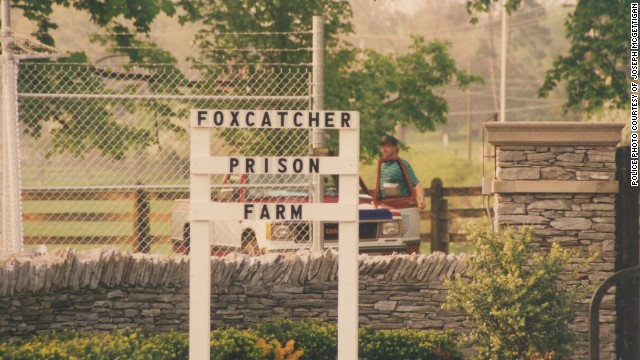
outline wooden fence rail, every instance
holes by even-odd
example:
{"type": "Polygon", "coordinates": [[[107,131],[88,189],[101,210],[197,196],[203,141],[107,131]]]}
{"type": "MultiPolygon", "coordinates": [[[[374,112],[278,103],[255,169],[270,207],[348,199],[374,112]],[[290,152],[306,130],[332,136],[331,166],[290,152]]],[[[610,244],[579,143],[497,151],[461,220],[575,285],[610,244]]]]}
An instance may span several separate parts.
{"type": "MultiPolygon", "coordinates": [[[[170,243],[170,236],[152,236],[150,224],[171,224],[171,214],[166,212],[152,212],[150,204],[154,201],[168,201],[188,198],[190,193],[186,190],[128,189],[121,190],[113,189],[43,189],[35,190],[25,189],[22,193],[23,201],[130,201],[132,205],[129,212],[72,211],[68,212],[27,212],[23,214],[24,224],[66,222],[131,222],[132,236],[50,236],[43,234],[35,236],[25,236],[25,244],[132,244],[136,252],[148,252],[150,243],[170,243]]],[[[448,232],[450,220],[469,218],[481,218],[487,214],[484,208],[470,208],[448,209],[448,197],[481,197],[481,187],[443,187],[442,182],[438,177],[431,181],[431,187],[425,190],[425,196],[431,199],[431,209],[421,211],[421,219],[431,222],[431,232],[421,235],[423,241],[430,241],[432,251],[448,252],[450,241],[464,241],[467,235],[448,232]]]]}

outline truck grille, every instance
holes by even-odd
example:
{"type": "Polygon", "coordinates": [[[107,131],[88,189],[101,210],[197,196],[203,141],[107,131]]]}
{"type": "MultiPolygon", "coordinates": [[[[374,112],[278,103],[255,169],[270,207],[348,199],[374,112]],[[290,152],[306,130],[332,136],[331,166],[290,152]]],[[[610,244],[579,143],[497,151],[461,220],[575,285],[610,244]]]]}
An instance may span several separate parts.
{"type": "MultiPolygon", "coordinates": [[[[377,238],[378,222],[361,222],[359,225],[359,240],[376,240],[377,238]]],[[[338,241],[338,223],[325,223],[324,226],[324,241],[338,241]]]]}

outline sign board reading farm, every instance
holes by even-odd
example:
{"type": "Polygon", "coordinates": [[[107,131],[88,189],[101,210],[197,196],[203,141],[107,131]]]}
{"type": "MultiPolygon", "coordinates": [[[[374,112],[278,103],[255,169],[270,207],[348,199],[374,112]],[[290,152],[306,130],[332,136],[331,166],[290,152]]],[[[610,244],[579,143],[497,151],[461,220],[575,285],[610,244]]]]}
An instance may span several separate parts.
{"type": "Polygon", "coordinates": [[[190,221],[191,237],[190,248],[190,341],[190,359],[209,359],[211,262],[210,239],[212,220],[246,221],[320,221],[339,222],[338,325],[339,342],[350,342],[358,336],[358,206],[359,180],[359,113],[350,111],[252,110],[202,110],[191,110],[190,121],[191,128],[190,157],[191,180],[190,221]],[[218,202],[211,200],[211,175],[228,175],[267,174],[294,174],[339,175],[339,199],[337,203],[307,202],[281,203],[218,202]],[[334,157],[316,156],[211,156],[211,130],[224,127],[227,131],[250,129],[259,129],[263,131],[282,131],[288,129],[334,129],[339,131],[339,155],[334,157]]]}

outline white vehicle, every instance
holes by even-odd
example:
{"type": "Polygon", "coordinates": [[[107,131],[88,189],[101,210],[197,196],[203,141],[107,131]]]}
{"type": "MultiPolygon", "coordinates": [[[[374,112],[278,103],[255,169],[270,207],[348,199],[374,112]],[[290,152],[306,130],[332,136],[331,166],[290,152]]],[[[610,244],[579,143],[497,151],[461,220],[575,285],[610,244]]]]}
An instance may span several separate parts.
{"type": "MultiPolygon", "coordinates": [[[[420,215],[417,206],[415,190],[406,198],[396,194],[388,188],[389,184],[384,184],[387,198],[381,198],[379,186],[371,193],[361,179],[359,199],[359,240],[360,252],[380,254],[396,252],[403,253],[419,252],[420,239],[419,228],[420,215]]],[[[211,237],[212,255],[223,255],[231,251],[241,251],[251,255],[272,251],[286,251],[311,248],[313,230],[311,221],[257,221],[253,220],[223,221],[211,219],[211,237]]],[[[215,194],[216,201],[224,202],[261,203],[302,203],[311,201],[310,175],[266,174],[249,174],[238,176],[227,176],[224,183],[230,186],[225,187],[215,194]]],[[[190,228],[188,220],[189,200],[177,200],[174,204],[172,214],[172,239],[174,250],[181,253],[188,253],[190,237],[190,228]]],[[[338,247],[338,223],[322,223],[325,248],[338,247]]],[[[324,202],[337,202],[338,197],[337,185],[332,177],[328,176],[324,178],[324,202]]],[[[394,158],[380,161],[398,161],[409,184],[408,174],[401,160],[394,158]]]]}

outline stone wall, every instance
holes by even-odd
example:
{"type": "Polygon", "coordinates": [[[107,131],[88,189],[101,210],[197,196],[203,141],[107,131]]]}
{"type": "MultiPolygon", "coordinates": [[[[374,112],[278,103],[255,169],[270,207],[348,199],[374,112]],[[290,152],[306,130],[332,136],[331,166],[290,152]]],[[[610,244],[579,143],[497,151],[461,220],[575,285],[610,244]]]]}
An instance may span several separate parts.
{"type": "MultiPolygon", "coordinates": [[[[181,256],[172,257],[122,253],[112,248],[93,252],[76,253],[68,250],[59,250],[49,254],[34,255],[30,254],[0,260],[0,339],[24,337],[57,329],[74,329],[80,331],[104,331],[127,328],[143,328],[151,331],[188,330],[188,307],[189,259],[181,256]]],[[[274,318],[300,319],[321,318],[335,322],[337,314],[337,274],[338,258],[335,250],[322,253],[272,254],[251,258],[238,254],[232,254],[223,258],[212,258],[212,328],[245,327],[274,318]]],[[[463,315],[439,309],[446,297],[444,279],[467,271],[461,257],[438,253],[429,255],[360,256],[360,322],[376,328],[447,329],[460,333],[469,331],[463,315]]]]}
{"type": "MultiPolygon", "coordinates": [[[[555,242],[577,253],[576,264],[594,254],[599,254],[595,261],[584,267],[577,267],[577,271],[566,275],[570,283],[590,290],[587,296],[581,300],[581,310],[573,326],[585,335],[578,355],[586,355],[588,348],[586,341],[588,330],[588,306],[591,295],[599,283],[613,274],[615,270],[615,198],[618,188],[615,178],[615,145],[619,142],[622,124],[545,123],[490,123],[486,125],[490,141],[496,148],[496,175],[493,183],[495,222],[498,226],[512,226],[531,225],[534,230],[534,245],[542,252],[555,242]]],[[[614,294],[605,296],[600,313],[600,325],[601,359],[615,358],[615,313],[614,294]]]]}

